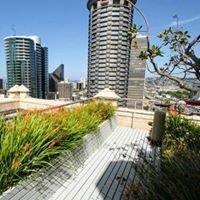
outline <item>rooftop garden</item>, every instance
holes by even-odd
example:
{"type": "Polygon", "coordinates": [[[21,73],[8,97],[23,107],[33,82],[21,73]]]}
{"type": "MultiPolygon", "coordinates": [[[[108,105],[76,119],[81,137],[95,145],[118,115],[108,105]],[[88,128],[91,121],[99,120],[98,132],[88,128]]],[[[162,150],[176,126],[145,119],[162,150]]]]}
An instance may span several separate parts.
{"type": "Polygon", "coordinates": [[[51,165],[52,161],[61,154],[64,150],[72,150],[82,144],[83,137],[87,134],[91,134],[96,131],[101,123],[113,116],[115,111],[114,107],[110,104],[102,102],[92,102],[85,105],[71,109],[61,109],[58,111],[54,111],[46,113],[37,111],[30,112],[23,116],[19,115],[11,121],[7,122],[2,118],[0,118],[0,194],[28,176],[47,166],[51,165]]]}

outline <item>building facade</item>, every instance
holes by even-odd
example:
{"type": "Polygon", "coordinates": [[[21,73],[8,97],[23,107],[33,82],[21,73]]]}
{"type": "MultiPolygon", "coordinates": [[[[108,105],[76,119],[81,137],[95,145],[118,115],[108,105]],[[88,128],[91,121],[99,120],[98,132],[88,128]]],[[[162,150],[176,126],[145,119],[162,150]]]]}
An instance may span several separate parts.
{"type": "Polygon", "coordinates": [[[63,82],[59,82],[58,85],[58,97],[59,99],[70,100],[72,99],[72,84],[67,82],[61,81],[63,82]]]}
{"type": "Polygon", "coordinates": [[[0,79],[0,89],[4,89],[3,79],[0,79]]]}
{"type": "Polygon", "coordinates": [[[142,102],[144,97],[145,79],[146,66],[146,62],[145,60],[141,60],[139,57],[141,51],[145,51],[147,48],[147,38],[148,37],[139,35],[134,39],[132,40],[131,47],[130,63],[129,70],[128,92],[128,97],[127,106],[131,108],[135,108],[136,104],[138,108],[142,106],[142,102]]]}
{"type": "MultiPolygon", "coordinates": [[[[92,97],[100,91],[106,88],[113,90],[122,98],[127,98],[128,88],[129,69],[130,53],[130,41],[128,35],[128,30],[132,22],[133,10],[133,6],[126,0],[89,0],[87,5],[89,10],[89,34],[88,57],[88,97],[92,97]]],[[[132,0],[133,3],[136,3],[136,0],[132,0]]]]}
{"type": "Polygon", "coordinates": [[[49,92],[57,92],[58,90],[58,83],[64,81],[64,65],[62,64],[58,66],[53,72],[49,74],[49,92]]]}
{"type": "Polygon", "coordinates": [[[41,74],[42,80],[42,98],[45,99],[46,99],[48,94],[49,88],[49,83],[48,68],[48,48],[46,47],[42,47],[41,50],[41,55],[42,55],[41,57],[42,67],[43,65],[42,69],[41,73],[43,74],[41,74]]]}
{"type": "Polygon", "coordinates": [[[7,37],[4,39],[5,47],[6,61],[7,69],[7,73],[8,89],[12,87],[17,84],[20,85],[22,84],[26,86],[30,91],[30,95],[33,97],[42,98],[42,82],[44,82],[42,79],[42,69],[46,66],[43,66],[42,61],[42,54],[41,39],[37,36],[10,36],[12,37],[7,37]]]}

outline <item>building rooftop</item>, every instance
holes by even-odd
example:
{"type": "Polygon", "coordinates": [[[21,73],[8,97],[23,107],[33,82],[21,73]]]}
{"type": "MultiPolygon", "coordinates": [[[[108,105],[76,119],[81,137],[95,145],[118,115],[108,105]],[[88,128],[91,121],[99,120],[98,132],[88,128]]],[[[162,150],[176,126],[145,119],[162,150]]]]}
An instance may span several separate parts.
{"type": "Polygon", "coordinates": [[[9,94],[11,92],[29,92],[29,89],[23,85],[18,86],[20,85],[16,85],[14,86],[8,90],[9,94]]]}
{"type": "Polygon", "coordinates": [[[101,91],[96,95],[93,97],[97,98],[112,99],[120,99],[120,97],[113,91],[108,88],[105,89],[101,91]]]}

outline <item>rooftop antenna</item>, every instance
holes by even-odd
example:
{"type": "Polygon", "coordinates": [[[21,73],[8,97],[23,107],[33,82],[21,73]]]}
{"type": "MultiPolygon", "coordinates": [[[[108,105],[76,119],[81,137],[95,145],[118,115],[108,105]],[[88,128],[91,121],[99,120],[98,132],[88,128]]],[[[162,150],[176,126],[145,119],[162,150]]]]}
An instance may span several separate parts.
{"type": "Polygon", "coordinates": [[[13,36],[16,36],[16,31],[14,23],[11,28],[11,29],[13,36]]]}
{"type": "Polygon", "coordinates": [[[177,29],[179,29],[179,16],[177,14],[173,16],[173,19],[177,20],[176,21],[177,29]]]}

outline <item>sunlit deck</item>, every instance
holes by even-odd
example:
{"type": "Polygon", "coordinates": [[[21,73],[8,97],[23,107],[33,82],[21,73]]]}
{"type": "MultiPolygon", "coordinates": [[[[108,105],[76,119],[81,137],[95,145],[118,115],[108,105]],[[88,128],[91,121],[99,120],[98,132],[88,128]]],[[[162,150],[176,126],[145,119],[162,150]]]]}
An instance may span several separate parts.
{"type": "Polygon", "coordinates": [[[17,187],[0,199],[5,200],[9,199],[12,200],[40,200],[44,199],[59,200],[87,200],[102,200],[104,199],[109,200],[111,199],[116,200],[125,198],[127,188],[133,181],[135,177],[134,165],[132,161],[137,159],[140,151],[142,148],[146,152],[150,152],[146,137],[149,131],[121,127],[117,127],[114,131],[91,156],[84,160],[85,155],[83,155],[81,151],[77,151],[74,156],[75,160],[71,160],[66,154],[66,161],[58,161],[53,170],[49,170],[47,174],[45,174],[29,184],[22,185],[17,187]]]}

